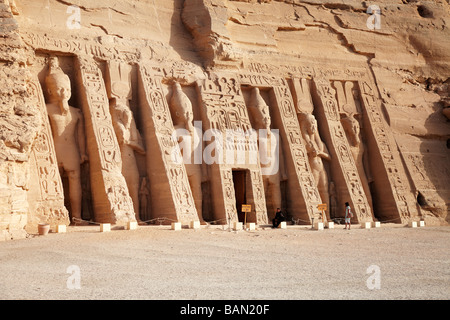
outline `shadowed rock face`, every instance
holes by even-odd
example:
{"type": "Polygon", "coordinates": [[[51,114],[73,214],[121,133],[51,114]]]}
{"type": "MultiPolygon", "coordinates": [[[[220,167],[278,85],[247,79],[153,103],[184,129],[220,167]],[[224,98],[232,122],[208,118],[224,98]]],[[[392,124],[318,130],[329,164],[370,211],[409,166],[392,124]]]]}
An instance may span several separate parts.
{"type": "Polygon", "coordinates": [[[65,224],[74,223],[74,209],[78,224],[85,220],[123,224],[130,221],[219,221],[239,220],[242,202],[252,205],[251,222],[263,223],[274,215],[272,199],[260,161],[236,163],[238,157],[261,149],[261,138],[257,144],[236,136],[227,150],[234,153],[234,162],[210,163],[203,158],[215,147],[210,140],[182,145],[182,134],[174,141],[170,136],[180,124],[171,97],[180,95],[192,109],[186,137],[195,137],[195,128],[202,134],[209,129],[230,130],[261,129],[252,111],[252,93],[257,89],[269,112],[266,122],[279,134],[282,175],[275,180],[278,203],[291,221],[306,223],[319,216],[317,204],[328,203],[327,220],[344,216],[344,202],[350,202],[355,214],[354,223],[377,220],[401,223],[422,219],[435,224],[448,223],[450,195],[450,163],[448,142],[450,138],[450,64],[450,11],[446,1],[394,3],[382,0],[371,6],[362,1],[348,1],[344,4],[330,1],[213,0],[95,1],[4,1],[0,2],[0,158],[0,240],[22,237],[37,230],[37,223],[65,224]],[[80,134],[71,139],[84,139],[88,155],[75,161],[80,164],[79,173],[63,170],[56,156],[54,134],[47,108],[51,99],[45,79],[53,58],[70,81],[71,96],[68,103],[80,116],[80,134]],[[312,114],[317,119],[317,129],[329,157],[323,164],[326,180],[319,184],[308,160],[319,155],[303,136],[302,116],[312,114]],[[172,161],[176,147],[191,145],[201,151],[181,150],[182,154],[198,155],[196,166],[172,161]],[[80,204],[72,209],[69,182],[78,175],[82,192],[80,204]],[[115,105],[124,107],[118,122],[115,105]],[[351,128],[358,128],[357,144],[351,128]],[[324,190],[324,186],[333,186],[333,190],[324,190]]]}

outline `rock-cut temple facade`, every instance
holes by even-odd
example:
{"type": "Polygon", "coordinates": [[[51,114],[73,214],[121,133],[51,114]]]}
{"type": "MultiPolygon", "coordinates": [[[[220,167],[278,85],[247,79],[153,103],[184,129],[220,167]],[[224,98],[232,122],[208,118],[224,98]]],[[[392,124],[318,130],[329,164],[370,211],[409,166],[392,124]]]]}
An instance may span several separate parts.
{"type": "Polygon", "coordinates": [[[37,231],[38,224],[65,225],[90,222],[122,225],[131,221],[141,223],[197,222],[224,224],[237,221],[270,224],[278,207],[285,213],[289,224],[310,224],[314,221],[343,219],[347,201],[354,212],[352,222],[406,223],[421,220],[434,225],[448,224],[450,203],[450,8],[447,1],[377,1],[277,0],[155,0],[114,1],[0,0],[0,240],[16,239],[37,231]]]}

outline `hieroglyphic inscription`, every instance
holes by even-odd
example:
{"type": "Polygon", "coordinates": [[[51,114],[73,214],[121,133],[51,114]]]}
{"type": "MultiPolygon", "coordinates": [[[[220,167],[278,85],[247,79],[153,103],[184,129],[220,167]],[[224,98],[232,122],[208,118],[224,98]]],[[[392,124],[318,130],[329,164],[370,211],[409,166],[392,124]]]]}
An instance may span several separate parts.
{"type": "Polygon", "coordinates": [[[46,34],[42,34],[27,32],[21,34],[23,41],[36,50],[49,50],[57,52],[73,53],[79,55],[87,55],[105,60],[116,59],[124,59],[130,61],[136,61],[140,55],[138,48],[130,47],[126,40],[121,40],[124,42],[119,45],[115,43],[114,45],[106,44],[100,44],[96,39],[89,41],[83,40],[81,41],[75,38],[68,37],[64,38],[57,38],[46,34]]]}
{"type": "Polygon", "coordinates": [[[354,211],[359,222],[373,221],[372,211],[366,197],[350,147],[340,120],[338,105],[336,98],[336,92],[328,80],[321,78],[314,80],[318,96],[320,97],[323,110],[328,125],[331,142],[328,148],[333,149],[336,159],[331,160],[339,163],[333,167],[340,169],[344,178],[348,192],[354,207],[354,211]]]}
{"type": "Polygon", "coordinates": [[[94,207],[96,219],[100,222],[124,222],[135,219],[133,205],[132,201],[129,195],[125,180],[121,172],[121,157],[120,150],[117,139],[115,135],[109,110],[109,102],[104,81],[100,70],[95,62],[80,58],[78,59],[80,79],[84,94],[83,112],[88,130],[86,131],[89,154],[91,162],[91,170],[92,190],[94,195],[94,207]],[[98,195],[105,195],[106,201],[95,200],[101,197],[98,195]],[[102,182],[96,179],[100,175],[102,182]]]}
{"type": "MultiPolygon", "coordinates": [[[[236,202],[231,171],[232,167],[247,168],[251,170],[251,189],[254,195],[253,200],[258,224],[267,222],[267,212],[263,188],[259,158],[256,151],[257,147],[256,141],[248,134],[252,129],[246,105],[242,94],[238,77],[234,75],[225,75],[216,76],[214,75],[198,84],[202,102],[202,111],[207,120],[206,129],[213,129],[217,130],[224,136],[226,140],[223,144],[224,149],[224,161],[211,165],[219,166],[221,174],[221,186],[224,197],[224,203],[223,208],[216,208],[216,211],[223,212],[217,214],[217,218],[237,219],[236,202]],[[236,155],[246,153],[242,158],[247,160],[242,162],[236,161],[236,155]],[[231,152],[235,155],[231,160],[225,156],[231,152]],[[251,152],[254,157],[248,156],[251,152]],[[250,158],[255,161],[249,161],[250,158]]],[[[212,179],[217,179],[213,174],[212,179]]]]}
{"type": "Polygon", "coordinates": [[[362,80],[358,82],[362,98],[362,102],[371,124],[375,136],[378,149],[381,155],[395,200],[399,215],[402,222],[407,222],[412,217],[417,217],[418,213],[415,205],[416,202],[411,191],[405,182],[408,181],[401,162],[400,156],[395,145],[394,145],[386,124],[381,113],[381,109],[378,104],[378,101],[375,95],[375,85],[369,80],[362,80]]]}
{"type": "Polygon", "coordinates": [[[232,169],[223,167],[220,170],[220,176],[223,194],[224,203],[224,207],[226,215],[226,219],[232,222],[234,221],[238,221],[238,217],[237,213],[235,193],[232,174],[232,169]]]}
{"type": "MultiPolygon", "coordinates": [[[[151,115],[152,126],[161,155],[153,153],[151,157],[162,156],[162,161],[170,189],[167,191],[171,193],[176,217],[181,223],[190,223],[188,221],[199,220],[188,178],[184,164],[174,160],[182,155],[177,142],[173,136],[175,131],[169,109],[168,103],[163,93],[162,82],[163,74],[158,68],[154,69],[150,66],[143,66],[141,65],[139,69],[143,88],[148,107],[151,115]]],[[[153,146],[154,151],[157,146],[153,146]]]]}
{"type": "Polygon", "coordinates": [[[316,214],[318,204],[322,203],[319,192],[316,185],[308,159],[305,147],[302,140],[301,133],[293,100],[287,81],[283,79],[282,81],[284,85],[273,87],[275,98],[276,99],[281,120],[289,148],[294,165],[295,170],[301,192],[304,199],[307,214],[309,219],[313,218],[316,214]]]}
{"type": "MultiPolygon", "coordinates": [[[[284,134],[283,138],[286,142],[288,147],[284,151],[284,156],[292,160],[295,173],[297,178],[295,182],[291,181],[291,186],[296,186],[291,190],[298,189],[303,197],[304,205],[303,209],[297,202],[300,198],[296,196],[293,200],[294,206],[290,212],[295,218],[299,218],[304,222],[310,222],[317,212],[317,204],[321,203],[320,195],[316,186],[309,163],[305,147],[302,140],[300,128],[297,118],[297,114],[293,100],[287,81],[280,77],[270,76],[270,77],[252,73],[242,73],[240,76],[240,83],[256,87],[268,87],[273,89],[274,94],[277,106],[274,111],[278,113],[282,127],[280,133],[284,134]],[[298,210],[307,216],[299,215],[298,210]]],[[[253,63],[251,70],[257,71],[261,70],[261,65],[258,69],[253,63]]]]}
{"type": "Polygon", "coordinates": [[[263,181],[261,176],[261,172],[257,170],[250,171],[252,191],[255,206],[256,220],[256,224],[268,224],[268,219],[266,205],[264,192],[263,181]],[[261,201],[262,198],[265,201],[261,201]]]}

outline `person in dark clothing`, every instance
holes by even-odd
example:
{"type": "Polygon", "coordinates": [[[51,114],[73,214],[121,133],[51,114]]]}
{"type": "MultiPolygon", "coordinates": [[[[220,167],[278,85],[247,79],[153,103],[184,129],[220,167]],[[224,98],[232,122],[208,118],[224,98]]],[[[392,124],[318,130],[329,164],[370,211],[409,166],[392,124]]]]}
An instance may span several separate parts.
{"type": "Polygon", "coordinates": [[[283,213],[280,209],[281,208],[277,208],[276,214],[274,219],[272,220],[273,224],[273,228],[277,228],[282,221],[285,221],[285,217],[283,213]]]}

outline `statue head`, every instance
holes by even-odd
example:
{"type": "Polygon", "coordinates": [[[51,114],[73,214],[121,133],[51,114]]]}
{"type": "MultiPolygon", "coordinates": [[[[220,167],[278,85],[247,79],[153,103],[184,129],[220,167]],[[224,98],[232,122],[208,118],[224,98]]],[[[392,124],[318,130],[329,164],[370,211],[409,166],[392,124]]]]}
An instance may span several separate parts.
{"type": "Polygon", "coordinates": [[[260,123],[266,130],[270,131],[271,121],[270,115],[270,111],[268,106],[263,99],[260,94],[260,91],[258,87],[254,87],[252,90],[253,98],[253,103],[256,108],[257,112],[257,115],[256,115],[259,119],[260,123]]]}
{"type": "Polygon", "coordinates": [[[180,118],[186,125],[186,126],[189,131],[193,131],[193,122],[194,118],[192,106],[192,103],[182,90],[180,83],[176,82],[174,84],[174,95],[178,95],[177,96],[181,103],[177,103],[176,106],[176,116],[180,118]]]}
{"type": "Polygon", "coordinates": [[[314,115],[309,113],[302,113],[298,116],[300,116],[301,125],[303,126],[306,131],[310,134],[314,134],[317,130],[317,121],[314,115]]]}
{"type": "MultiPolygon", "coordinates": [[[[62,71],[58,64],[57,58],[54,57],[49,59],[49,72],[45,80],[47,88],[48,93],[51,101],[66,102],[70,99],[71,95],[71,86],[69,77],[62,71]]],[[[67,103],[61,103],[64,108],[68,108],[67,103]]]]}
{"type": "Polygon", "coordinates": [[[349,113],[351,114],[346,114],[341,120],[341,122],[345,131],[346,131],[350,138],[352,145],[356,145],[360,143],[360,137],[359,139],[360,133],[360,126],[359,121],[355,118],[353,113],[349,113]]]}

